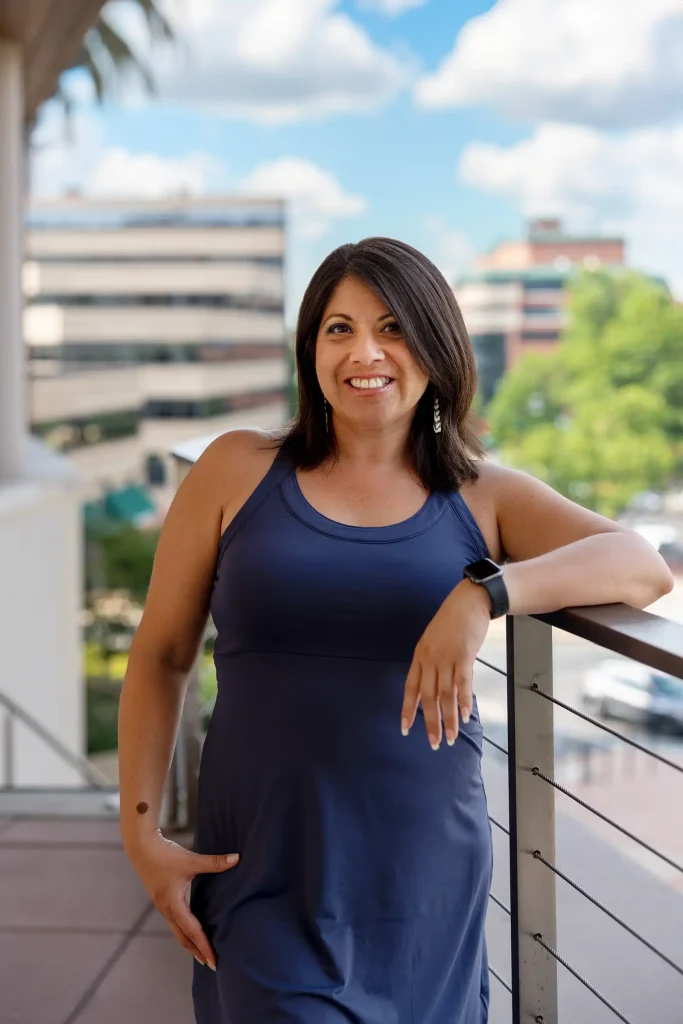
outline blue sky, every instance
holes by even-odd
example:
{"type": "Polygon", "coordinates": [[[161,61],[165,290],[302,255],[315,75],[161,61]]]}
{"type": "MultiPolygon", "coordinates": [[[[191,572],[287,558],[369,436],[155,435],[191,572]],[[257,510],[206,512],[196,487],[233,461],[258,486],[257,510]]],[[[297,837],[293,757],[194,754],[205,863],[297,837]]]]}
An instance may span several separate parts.
{"type": "Polygon", "coordinates": [[[683,170],[683,75],[670,40],[683,42],[683,14],[679,0],[652,0],[641,10],[617,0],[184,0],[168,0],[168,12],[189,53],[150,47],[142,24],[128,4],[118,2],[111,16],[151,64],[159,82],[159,97],[147,98],[131,83],[100,110],[79,78],[68,83],[78,98],[73,145],[64,144],[57,110],[46,107],[38,135],[42,143],[34,167],[34,191],[52,195],[74,184],[86,192],[159,195],[184,188],[197,193],[238,190],[269,194],[281,191],[292,199],[288,319],[292,322],[303,287],[320,260],[336,245],[371,234],[398,236],[426,251],[452,279],[482,249],[521,233],[528,215],[558,215],[575,231],[619,231],[626,235],[633,264],[662,274],[683,294],[683,262],[678,241],[683,205],[679,183],[683,170]]]}

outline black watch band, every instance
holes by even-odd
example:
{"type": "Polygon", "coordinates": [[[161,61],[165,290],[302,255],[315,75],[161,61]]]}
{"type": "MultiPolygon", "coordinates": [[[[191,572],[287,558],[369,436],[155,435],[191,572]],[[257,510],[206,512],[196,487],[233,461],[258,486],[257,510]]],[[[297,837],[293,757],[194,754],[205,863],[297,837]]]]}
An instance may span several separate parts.
{"type": "Polygon", "coordinates": [[[467,565],[464,570],[464,576],[474,583],[483,587],[488,593],[491,605],[491,619],[497,618],[507,614],[509,610],[509,599],[507,589],[503,577],[503,569],[492,560],[487,558],[467,565]]]}
{"type": "Polygon", "coordinates": [[[482,581],[481,585],[486,589],[489,595],[491,603],[491,618],[494,619],[506,615],[509,609],[509,604],[508,593],[502,575],[488,580],[482,581]]]}

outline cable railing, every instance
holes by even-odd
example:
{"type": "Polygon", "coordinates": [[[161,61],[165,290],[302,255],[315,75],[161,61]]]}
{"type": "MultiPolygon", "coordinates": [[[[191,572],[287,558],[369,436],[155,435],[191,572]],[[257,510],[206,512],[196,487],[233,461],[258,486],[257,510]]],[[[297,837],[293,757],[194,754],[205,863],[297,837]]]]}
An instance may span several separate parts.
{"type": "Polygon", "coordinates": [[[553,695],[552,634],[553,626],[659,671],[683,679],[683,629],[675,623],[623,606],[607,606],[528,617],[508,617],[506,670],[480,657],[477,661],[507,679],[507,748],[485,733],[484,742],[507,757],[509,792],[509,826],[489,813],[489,821],[508,837],[510,854],[510,906],[491,891],[489,900],[510,918],[511,978],[508,982],[492,963],[489,972],[510,995],[512,1024],[558,1024],[557,964],[561,965],[591,995],[624,1024],[637,1024],[557,949],[555,880],[560,880],[644,947],[671,971],[683,978],[683,965],[557,865],[555,854],[555,792],[561,793],[677,873],[683,874],[682,864],[557,781],[555,770],[555,740],[553,710],[556,706],[678,773],[683,773],[683,765],[553,695]]]}

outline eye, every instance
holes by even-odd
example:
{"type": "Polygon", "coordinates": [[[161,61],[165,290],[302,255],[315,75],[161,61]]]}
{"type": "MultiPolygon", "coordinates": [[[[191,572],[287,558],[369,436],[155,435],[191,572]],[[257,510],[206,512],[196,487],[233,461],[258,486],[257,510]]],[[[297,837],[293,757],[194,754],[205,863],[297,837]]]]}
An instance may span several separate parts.
{"type": "Polygon", "coordinates": [[[346,333],[350,328],[348,324],[341,322],[337,322],[339,323],[334,323],[328,326],[326,330],[326,334],[335,334],[346,333]]]}
{"type": "Polygon", "coordinates": [[[383,326],[382,330],[383,332],[388,331],[388,333],[398,334],[402,334],[400,326],[397,321],[389,321],[383,326]]]}

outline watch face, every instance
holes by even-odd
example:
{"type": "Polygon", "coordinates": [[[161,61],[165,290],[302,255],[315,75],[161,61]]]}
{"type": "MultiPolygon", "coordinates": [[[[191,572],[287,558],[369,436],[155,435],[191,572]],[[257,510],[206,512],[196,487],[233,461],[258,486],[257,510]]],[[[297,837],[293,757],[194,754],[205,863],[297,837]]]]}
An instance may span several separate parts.
{"type": "Polygon", "coordinates": [[[472,563],[466,567],[466,576],[477,582],[483,582],[489,579],[502,575],[502,569],[491,559],[485,558],[472,563]]]}

